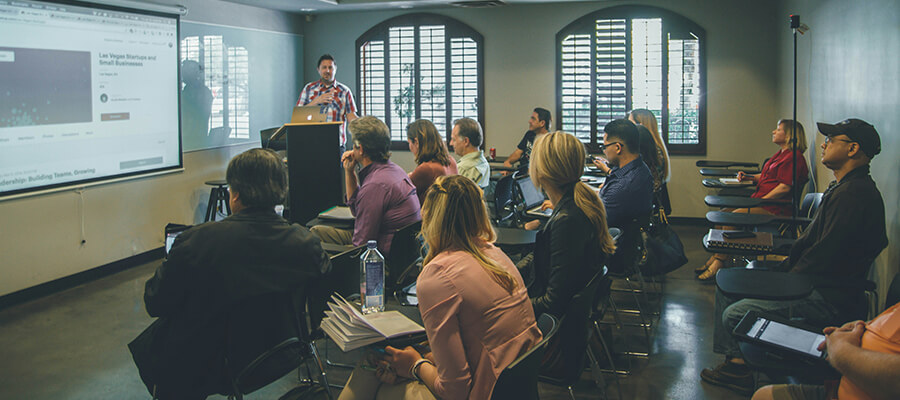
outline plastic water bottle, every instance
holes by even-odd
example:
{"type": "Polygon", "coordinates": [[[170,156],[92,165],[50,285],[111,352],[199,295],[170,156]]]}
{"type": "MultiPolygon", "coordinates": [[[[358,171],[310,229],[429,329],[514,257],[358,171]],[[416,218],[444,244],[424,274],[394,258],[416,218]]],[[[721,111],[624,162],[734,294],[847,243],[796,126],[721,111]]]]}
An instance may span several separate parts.
{"type": "Polygon", "coordinates": [[[384,311],[384,258],[376,247],[376,241],[370,240],[367,244],[367,249],[361,257],[360,290],[362,309],[363,314],[367,314],[371,313],[384,311]]]}

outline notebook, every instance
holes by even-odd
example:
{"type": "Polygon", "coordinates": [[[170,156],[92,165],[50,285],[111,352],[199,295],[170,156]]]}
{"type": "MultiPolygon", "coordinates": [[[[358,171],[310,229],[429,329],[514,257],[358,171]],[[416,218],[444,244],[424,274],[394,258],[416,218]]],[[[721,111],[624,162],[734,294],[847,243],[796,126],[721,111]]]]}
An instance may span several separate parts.
{"type": "Polygon", "coordinates": [[[386,311],[364,315],[353,305],[335,292],[328,304],[329,310],[324,312],[326,316],[321,323],[322,330],[345,352],[389,339],[421,334],[425,331],[423,327],[397,311],[386,311]]]}
{"type": "Polygon", "coordinates": [[[755,232],[755,237],[747,238],[725,238],[723,234],[730,231],[715,229],[710,229],[707,239],[707,244],[709,248],[731,249],[761,251],[765,252],[774,250],[773,239],[773,235],[768,232],[755,232]]]}

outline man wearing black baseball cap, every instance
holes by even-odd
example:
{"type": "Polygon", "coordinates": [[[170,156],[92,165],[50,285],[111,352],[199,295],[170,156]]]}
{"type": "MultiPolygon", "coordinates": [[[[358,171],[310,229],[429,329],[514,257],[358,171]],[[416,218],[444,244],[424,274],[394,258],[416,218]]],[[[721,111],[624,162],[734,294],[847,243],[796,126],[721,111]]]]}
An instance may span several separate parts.
{"type": "MultiPolygon", "coordinates": [[[[814,282],[833,283],[861,282],[865,279],[874,260],[887,245],[884,204],[881,194],[869,173],[869,163],[880,151],[880,138],[872,125],[858,119],[848,119],[834,124],[818,123],[819,131],[827,137],[822,146],[822,164],[832,170],[836,179],[825,191],[814,219],[792,246],[789,257],[786,262],[790,272],[811,275],[814,282]]],[[[829,288],[817,284],[811,295],[804,299],[788,301],[775,301],[752,299],[734,300],[717,291],[713,347],[715,352],[726,355],[726,362],[713,369],[704,369],[700,375],[704,381],[747,394],[752,393],[754,382],[749,370],[743,363],[738,345],[730,334],[746,312],[752,310],[789,317],[803,317],[811,325],[839,325],[847,321],[865,317],[859,313],[863,289],[829,288]]]]}

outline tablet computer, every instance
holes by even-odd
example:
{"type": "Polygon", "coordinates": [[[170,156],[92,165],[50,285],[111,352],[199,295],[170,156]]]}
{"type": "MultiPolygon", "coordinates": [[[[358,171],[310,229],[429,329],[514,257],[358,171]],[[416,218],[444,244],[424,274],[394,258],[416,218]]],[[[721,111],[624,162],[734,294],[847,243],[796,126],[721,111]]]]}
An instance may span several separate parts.
{"type": "Polygon", "coordinates": [[[807,361],[826,363],[827,352],[817,350],[818,346],[825,341],[825,335],[819,331],[812,330],[788,319],[772,315],[764,314],[754,311],[749,311],[735,328],[733,332],[741,340],[752,342],[777,351],[783,354],[790,354],[807,361]]]}

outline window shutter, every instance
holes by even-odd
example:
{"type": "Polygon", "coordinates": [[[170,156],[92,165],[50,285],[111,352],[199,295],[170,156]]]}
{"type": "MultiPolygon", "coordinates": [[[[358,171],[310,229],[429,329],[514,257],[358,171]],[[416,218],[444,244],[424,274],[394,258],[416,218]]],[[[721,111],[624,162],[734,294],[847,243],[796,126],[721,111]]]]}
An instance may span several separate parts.
{"type": "Polygon", "coordinates": [[[603,127],[609,122],[615,119],[622,118],[627,111],[626,58],[627,51],[626,42],[626,21],[622,19],[611,19],[607,20],[597,20],[595,24],[595,67],[596,75],[595,79],[596,113],[596,124],[598,136],[602,135],[603,127]]]}
{"type": "Polygon", "coordinates": [[[562,48],[561,61],[562,72],[561,76],[562,108],[560,119],[562,130],[572,133],[582,141],[591,141],[591,135],[591,34],[574,34],[566,37],[561,44],[562,48]]]}

